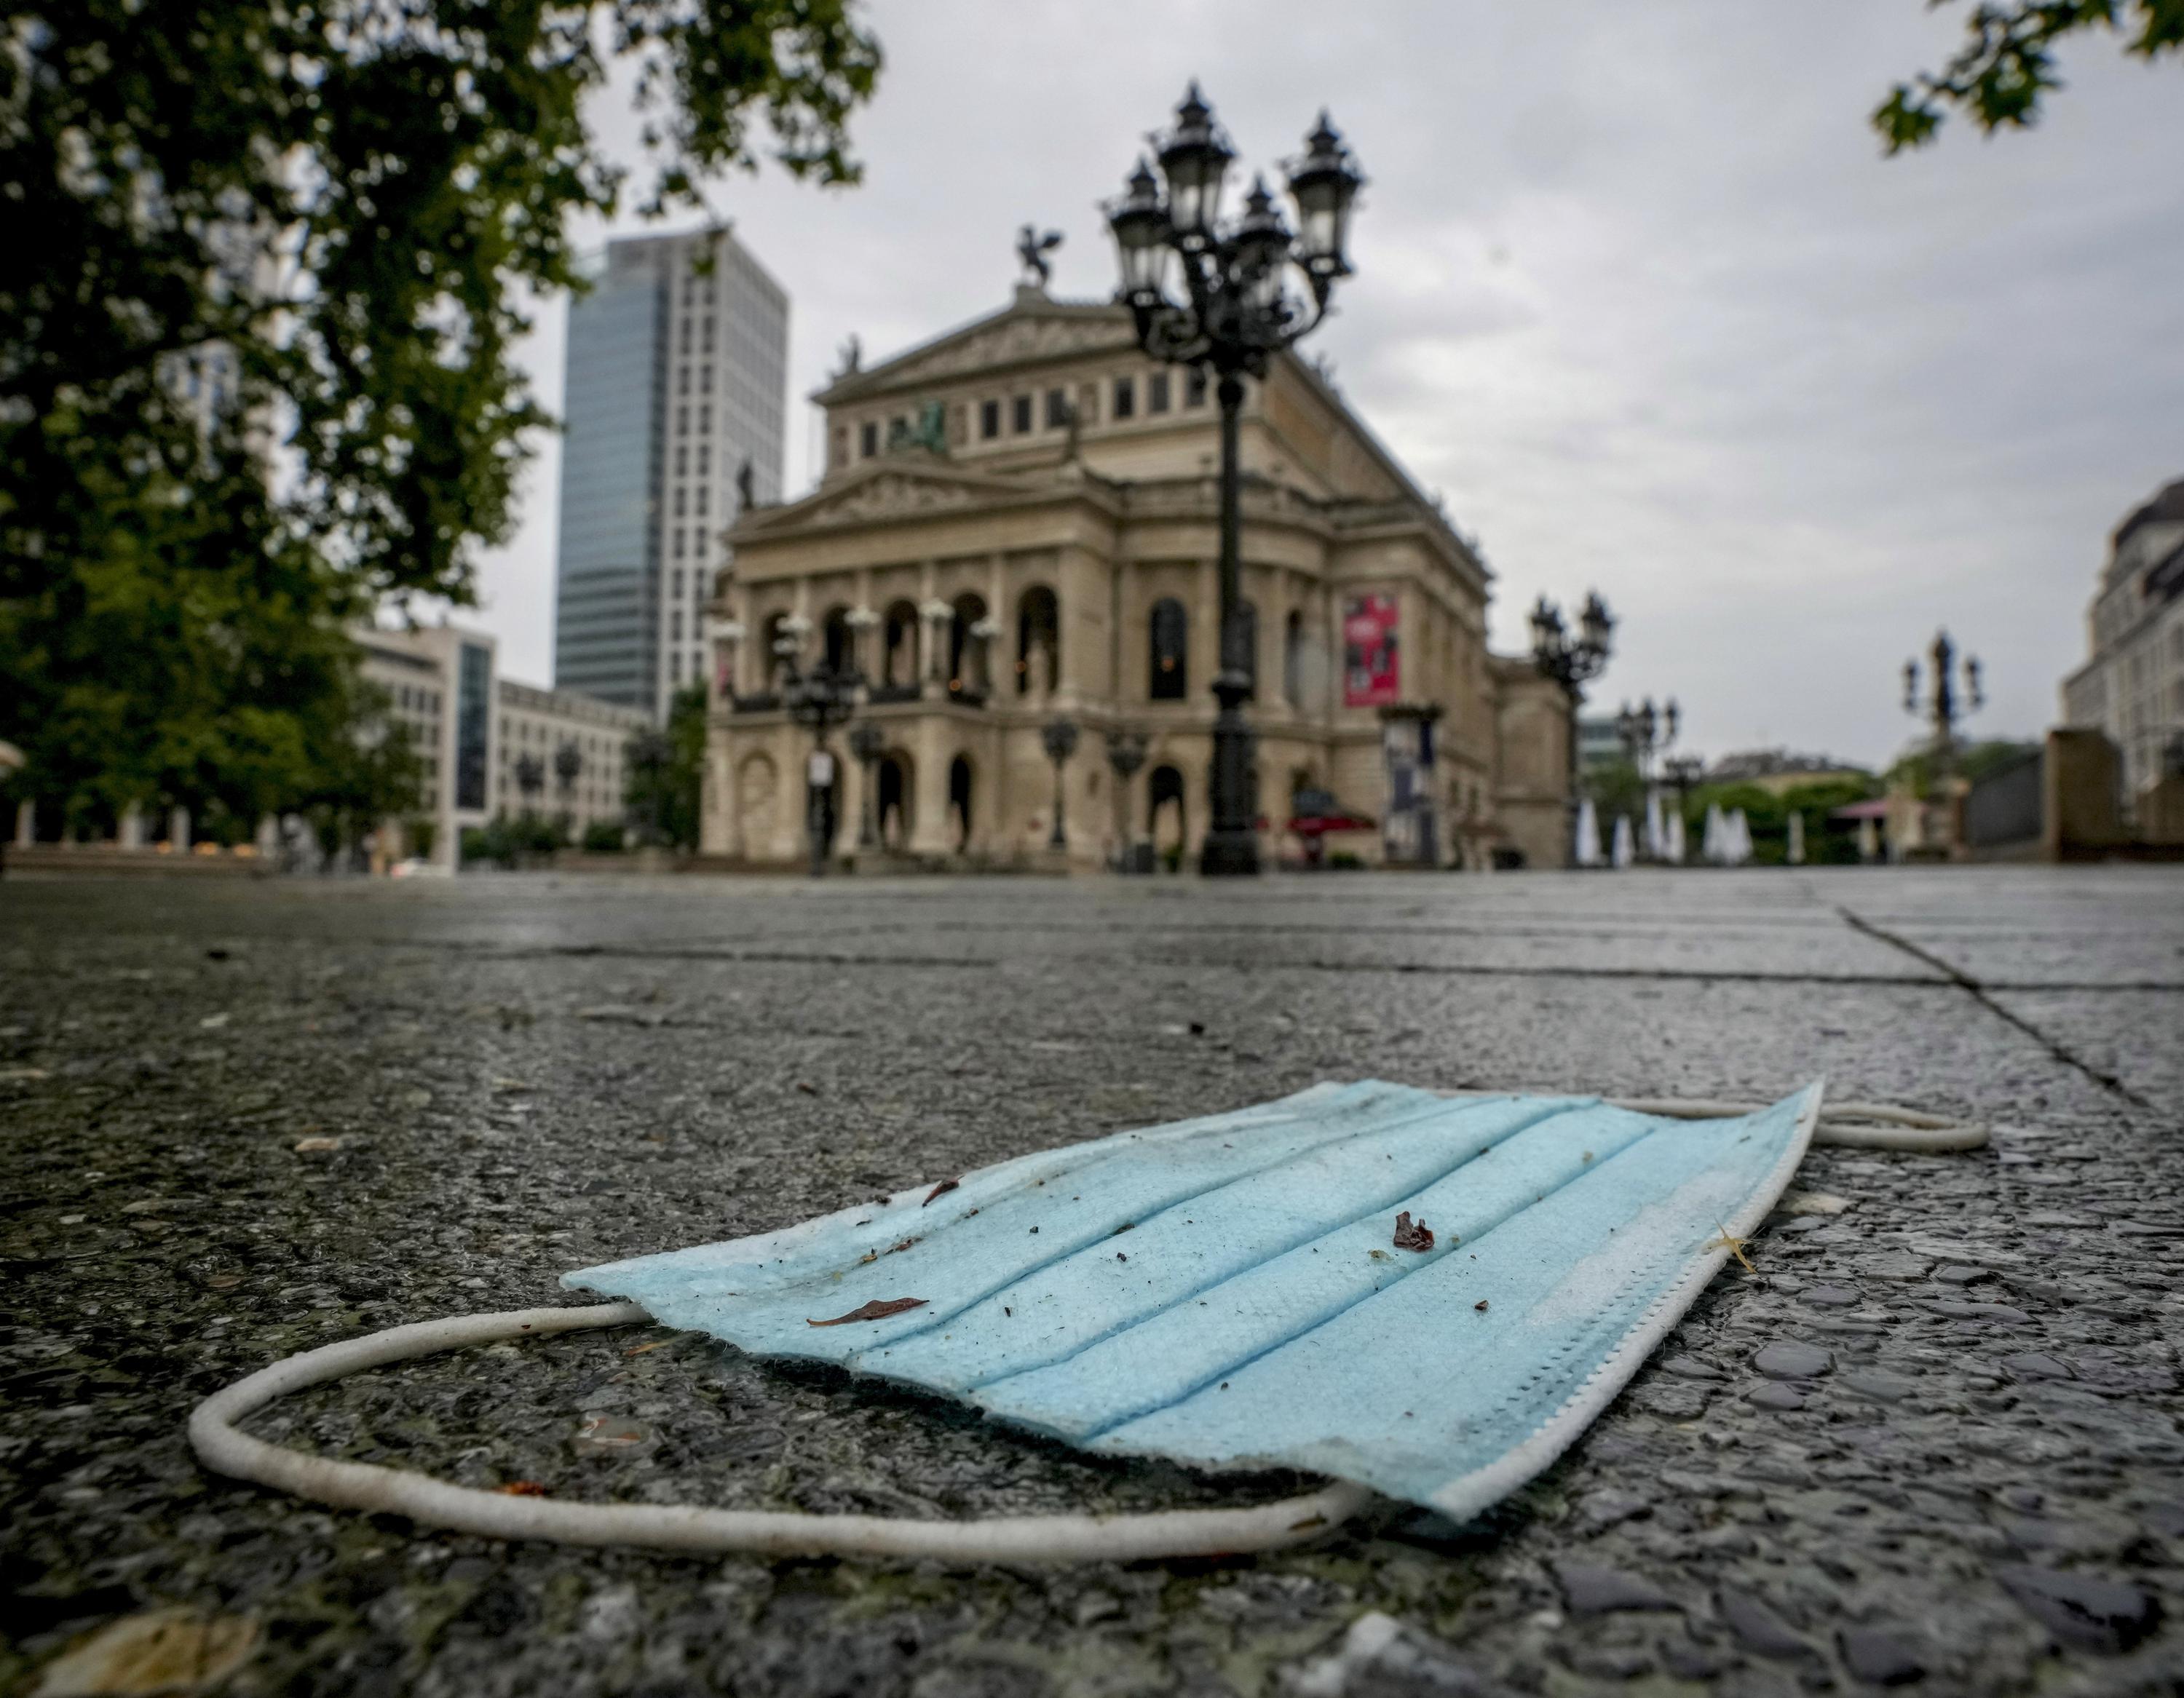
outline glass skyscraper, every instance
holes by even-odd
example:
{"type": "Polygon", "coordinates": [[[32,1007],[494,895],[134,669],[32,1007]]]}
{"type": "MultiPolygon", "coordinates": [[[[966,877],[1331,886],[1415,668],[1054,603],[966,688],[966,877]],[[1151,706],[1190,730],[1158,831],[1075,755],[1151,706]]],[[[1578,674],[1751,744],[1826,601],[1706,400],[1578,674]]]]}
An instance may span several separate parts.
{"type": "Polygon", "coordinates": [[[747,464],[755,502],[777,502],[783,489],[788,300],[784,292],[726,231],[627,238],[610,242],[592,291],[571,303],[566,347],[556,603],[555,685],[662,715],[674,691],[704,677],[702,617],[716,575],[729,562],[719,537],[738,516],[739,475],[747,464]]]}

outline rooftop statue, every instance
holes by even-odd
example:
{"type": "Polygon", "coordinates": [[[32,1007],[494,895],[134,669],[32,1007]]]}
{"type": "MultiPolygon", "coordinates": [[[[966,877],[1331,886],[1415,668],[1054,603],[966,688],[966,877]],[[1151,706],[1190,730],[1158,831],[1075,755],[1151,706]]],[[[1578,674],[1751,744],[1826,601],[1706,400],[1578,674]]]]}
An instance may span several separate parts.
{"type": "Polygon", "coordinates": [[[1024,268],[1023,282],[1044,290],[1050,280],[1051,265],[1047,255],[1063,243],[1063,233],[1054,230],[1039,236],[1034,225],[1027,224],[1021,228],[1017,244],[1017,251],[1024,268]]]}

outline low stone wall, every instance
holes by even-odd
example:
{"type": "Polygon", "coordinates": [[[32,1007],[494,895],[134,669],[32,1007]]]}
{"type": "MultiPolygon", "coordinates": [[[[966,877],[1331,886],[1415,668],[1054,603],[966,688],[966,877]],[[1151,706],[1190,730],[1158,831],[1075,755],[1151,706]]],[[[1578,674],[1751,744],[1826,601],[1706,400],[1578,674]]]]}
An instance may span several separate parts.
{"type": "Polygon", "coordinates": [[[153,849],[125,849],[111,843],[40,843],[0,845],[0,870],[10,875],[68,876],[269,877],[278,871],[276,864],[254,855],[238,855],[226,851],[212,854],[159,852],[153,849]]]}

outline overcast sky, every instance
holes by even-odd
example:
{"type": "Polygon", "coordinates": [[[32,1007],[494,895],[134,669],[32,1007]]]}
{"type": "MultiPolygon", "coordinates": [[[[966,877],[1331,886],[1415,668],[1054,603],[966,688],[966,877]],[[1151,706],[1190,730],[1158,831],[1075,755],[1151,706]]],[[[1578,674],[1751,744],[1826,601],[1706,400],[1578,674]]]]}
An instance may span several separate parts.
{"type": "MultiPolygon", "coordinates": [[[[1351,403],[1482,547],[1495,573],[1495,645],[1522,647],[1524,610],[1540,591],[1570,603],[1596,585],[1623,621],[1595,705],[1674,694],[1702,753],[1779,744],[1883,763],[1914,729],[1899,706],[1900,664],[1942,624],[1986,661],[1991,699],[1976,732],[2033,736],[2055,719],[2059,679],[2084,656],[2083,610],[2111,526],[2184,463],[2184,64],[2127,60],[2109,37],[2086,37],[2064,55],[2069,85],[2037,130],[1987,141],[1957,121],[1921,153],[1884,160],[1865,117],[1894,79],[1947,57],[1964,9],[1908,0],[1658,0],[1513,7],[1502,0],[877,0],[867,10],[889,57],[879,93],[854,130],[867,176],[855,191],[818,192],[773,171],[719,184],[715,204],[792,297],[788,487],[802,490],[815,471],[816,410],[805,403],[853,331],[872,361],[1004,304],[1014,280],[1013,233],[1027,220],[1064,231],[1055,292],[1088,299],[1112,292],[1112,257],[1097,209],[1195,75],[1250,165],[1288,155],[1324,103],[1371,179],[1353,229],[1357,276],[1314,342],[1351,403]]],[[[485,562],[482,613],[513,676],[549,679],[558,454],[546,440],[528,479],[521,535],[485,562]]],[[[547,304],[526,356],[543,400],[561,409],[564,302],[547,304]]],[[[629,155],[636,127],[618,97],[600,101],[593,120],[629,155]]]]}

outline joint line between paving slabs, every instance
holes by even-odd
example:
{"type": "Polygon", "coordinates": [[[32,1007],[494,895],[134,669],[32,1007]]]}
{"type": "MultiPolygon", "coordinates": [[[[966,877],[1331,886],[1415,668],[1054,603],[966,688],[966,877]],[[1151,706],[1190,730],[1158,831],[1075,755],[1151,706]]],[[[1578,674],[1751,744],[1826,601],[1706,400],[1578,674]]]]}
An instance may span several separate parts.
{"type": "Polygon", "coordinates": [[[2042,1046],[2053,1056],[2105,1090],[2142,1110],[2156,1113],[2154,1106],[2117,1077],[2075,1055],[2068,1047],[1996,999],[1986,986],[1958,967],[1886,928],[1868,921],[1849,909],[1838,905],[1836,911],[1856,931],[1895,948],[1947,976],[1949,982],[1969,994],[1982,1006],[2042,1046]]]}

